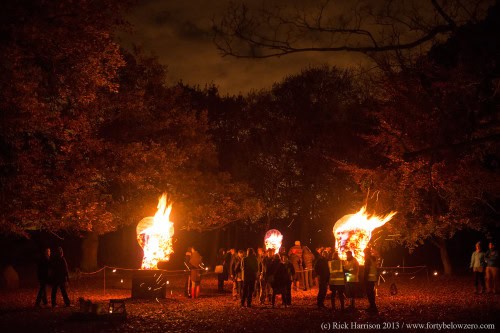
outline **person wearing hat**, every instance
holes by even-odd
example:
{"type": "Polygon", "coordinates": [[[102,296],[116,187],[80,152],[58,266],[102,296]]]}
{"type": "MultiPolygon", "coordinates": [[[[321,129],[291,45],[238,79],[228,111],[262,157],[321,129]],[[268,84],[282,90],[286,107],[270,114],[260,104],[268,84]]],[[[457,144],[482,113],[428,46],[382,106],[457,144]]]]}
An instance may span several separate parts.
{"type": "Polygon", "coordinates": [[[498,282],[499,260],[498,251],[495,246],[495,242],[489,242],[489,250],[485,253],[486,269],[486,285],[488,293],[497,293],[499,285],[498,286],[498,282]]]}
{"type": "Polygon", "coordinates": [[[481,293],[484,293],[486,288],[485,285],[485,278],[484,273],[485,269],[484,268],[486,264],[485,259],[485,253],[481,251],[481,243],[477,241],[476,246],[476,250],[472,254],[471,258],[470,267],[474,273],[475,283],[475,293],[479,295],[479,284],[481,287],[481,293]]]}

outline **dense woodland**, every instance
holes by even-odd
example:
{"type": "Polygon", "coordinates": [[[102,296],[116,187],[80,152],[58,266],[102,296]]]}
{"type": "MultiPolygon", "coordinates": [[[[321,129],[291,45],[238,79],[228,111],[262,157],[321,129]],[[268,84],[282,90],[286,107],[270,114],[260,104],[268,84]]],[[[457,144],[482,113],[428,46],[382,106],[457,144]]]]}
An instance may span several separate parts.
{"type": "MultiPolygon", "coordinates": [[[[330,229],[336,219],[368,203],[368,210],[384,213],[394,209],[399,213],[385,228],[387,234],[398,235],[395,240],[411,248],[429,241],[437,246],[447,273],[453,272],[445,243],[459,231],[471,229],[491,235],[499,228],[500,215],[499,128],[500,75],[500,5],[494,2],[480,18],[455,22],[444,38],[424,40],[432,44],[424,51],[410,59],[393,47],[390,55],[373,50],[363,50],[377,66],[375,70],[341,69],[325,65],[290,74],[271,88],[237,96],[220,94],[216,85],[201,87],[167,84],[168,73],[164,65],[141,49],[123,50],[114,35],[127,25],[122,15],[130,4],[126,1],[25,1],[7,1],[0,15],[0,133],[1,233],[26,237],[36,231],[77,234],[86,240],[89,249],[97,246],[98,236],[138,222],[150,209],[162,192],[168,192],[175,205],[172,217],[178,229],[205,231],[216,230],[238,222],[254,226],[258,230],[293,225],[299,238],[308,239],[317,229],[330,229]]],[[[97,264],[94,251],[89,250],[81,269],[93,269],[97,264]]]]}

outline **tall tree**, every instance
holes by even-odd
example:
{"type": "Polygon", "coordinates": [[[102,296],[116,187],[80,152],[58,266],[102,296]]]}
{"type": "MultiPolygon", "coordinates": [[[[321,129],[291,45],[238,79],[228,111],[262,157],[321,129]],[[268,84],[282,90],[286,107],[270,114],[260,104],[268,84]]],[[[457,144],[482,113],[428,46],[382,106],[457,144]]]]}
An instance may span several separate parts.
{"type": "Polygon", "coordinates": [[[429,54],[414,65],[397,72],[388,71],[378,84],[377,102],[372,110],[377,119],[376,134],[368,137],[370,145],[379,151],[386,160],[377,169],[355,171],[358,181],[376,190],[382,190],[388,203],[400,212],[399,216],[391,226],[395,233],[401,234],[400,239],[410,247],[429,241],[438,247],[446,274],[452,274],[452,269],[446,243],[458,230],[469,229],[487,231],[498,227],[500,188],[500,178],[498,174],[498,164],[500,153],[498,115],[499,96],[498,92],[500,40],[497,35],[500,10],[498,5],[491,9],[489,15],[484,21],[458,29],[448,41],[434,47],[429,54]]]}
{"type": "Polygon", "coordinates": [[[101,91],[117,91],[116,72],[124,64],[118,46],[113,39],[113,30],[121,21],[122,9],[127,6],[127,1],[68,1],[50,2],[33,0],[29,1],[7,1],[0,15],[0,34],[2,41],[0,48],[0,67],[2,74],[0,81],[0,108],[2,115],[0,141],[2,147],[1,164],[2,203],[0,223],[2,231],[24,234],[26,230],[42,228],[55,231],[61,229],[75,230],[95,224],[106,228],[110,220],[106,208],[106,200],[100,197],[99,184],[100,173],[89,162],[100,143],[93,135],[102,118],[103,110],[95,107],[96,95],[101,91]]]}

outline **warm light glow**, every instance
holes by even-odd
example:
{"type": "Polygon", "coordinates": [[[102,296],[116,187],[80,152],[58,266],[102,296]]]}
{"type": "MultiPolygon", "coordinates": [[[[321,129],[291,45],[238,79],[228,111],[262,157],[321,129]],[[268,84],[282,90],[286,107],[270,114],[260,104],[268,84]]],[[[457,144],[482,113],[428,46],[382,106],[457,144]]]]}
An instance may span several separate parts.
{"type": "Polygon", "coordinates": [[[279,231],[275,229],[272,229],[267,231],[264,238],[264,242],[266,250],[271,249],[273,249],[275,254],[279,253],[279,249],[280,249],[282,244],[283,236],[279,231]]]}
{"type": "Polygon", "coordinates": [[[357,213],[346,215],[337,221],[333,227],[333,231],[336,242],[336,249],[341,259],[345,260],[347,251],[352,251],[354,257],[356,258],[360,265],[364,265],[364,251],[371,238],[372,231],[377,228],[382,226],[390,220],[397,212],[391,212],[385,216],[369,215],[366,212],[366,206],[363,206],[357,213]]]}
{"type": "Polygon", "coordinates": [[[141,269],[157,269],[158,262],[163,261],[168,261],[173,252],[172,239],[174,232],[173,224],[169,219],[172,207],[171,204],[167,206],[167,197],[164,193],[159,200],[157,212],[154,217],[147,217],[141,220],[137,226],[137,238],[140,245],[143,249],[144,253],[141,269]]]}
{"type": "Polygon", "coordinates": [[[439,275],[438,274],[438,272],[436,271],[432,274],[435,276],[439,275]]]}

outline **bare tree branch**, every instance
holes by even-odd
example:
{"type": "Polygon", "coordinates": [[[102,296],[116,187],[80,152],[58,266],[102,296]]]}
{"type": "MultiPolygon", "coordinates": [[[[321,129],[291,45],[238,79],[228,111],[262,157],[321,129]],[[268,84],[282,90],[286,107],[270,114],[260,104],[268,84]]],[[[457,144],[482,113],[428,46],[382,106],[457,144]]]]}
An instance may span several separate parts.
{"type": "MultiPolygon", "coordinates": [[[[477,1],[454,0],[441,3],[437,0],[425,2],[415,0],[399,1],[387,0],[376,8],[370,7],[368,3],[361,0],[349,8],[341,8],[337,3],[322,1],[316,7],[294,8],[271,6],[267,2],[258,8],[250,8],[245,5],[233,5],[228,8],[227,12],[218,22],[214,22],[214,43],[223,56],[231,56],[239,58],[268,58],[303,52],[355,52],[369,54],[386,52],[411,50],[448,34],[457,28],[458,22],[465,23],[474,19],[472,14],[479,11],[477,1]]],[[[480,8],[485,12],[487,7],[483,4],[480,8]]]]}

